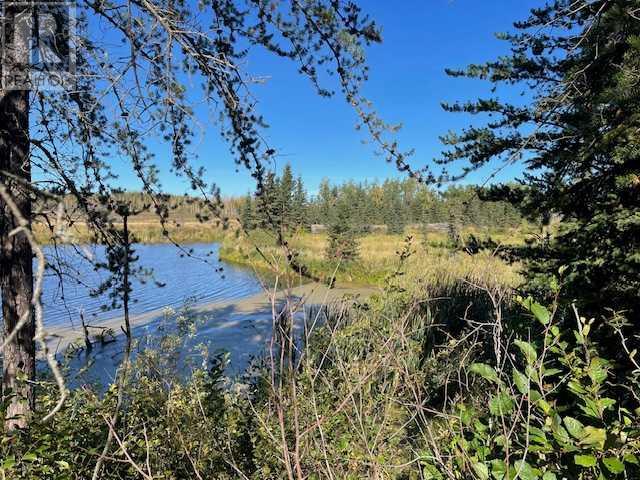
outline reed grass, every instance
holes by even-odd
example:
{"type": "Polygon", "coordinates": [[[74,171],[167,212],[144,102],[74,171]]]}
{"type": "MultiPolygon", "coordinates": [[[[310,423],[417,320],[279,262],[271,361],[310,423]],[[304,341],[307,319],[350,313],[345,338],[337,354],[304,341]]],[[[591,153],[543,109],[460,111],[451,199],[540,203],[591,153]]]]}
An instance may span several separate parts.
{"type": "MultiPolygon", "coordinates": [[[[359,256],[357,260],[348,264],[341,264],[326,258],[327,235],[302,232],[290,236],[289,246],[296,253],[298,262],[306,267],[311,275],[323,280],[329,280],[334,274],[337,281],[382,286],[387,278],[399,269],[399,254],[407,248],[411,255],[402,267],[405,287],[416,288],[425,284],[433,285],[462,278],[470,284],[483,283],[516,285],[519,281],[518,266],[508,265],[487,251],[474,255],[452,250],[448,245],[446,234],[427,234],[417,233],[405,235],[379,234],[369,234],[359,238],[359,256]]],[[[274,236],[264,231],[254,231],[247,236],[243,234],[228,235],[222,242],[220,258],[233,263],[248,265],[259,270],[271,270],[277,273],[286,272],[287,258],[284,250],[276,245],[274,236]]],[[[505,243],[510,238],[515,239],[509,243],[521,242],[522,234],[509,236],[503,233],[505,243]]]]}
{"type": "MultiPolygon", "coordinates": [[[[150,244],[175,242],[181,244],[204,243],[222,241],[229,232],[220,225],[212,222],[203,223],[194,221],[169,224],[165,229],[156,221],[134,221],[129,221],[129,228],[137,243],[150,244]]],[[[96,239],[92,231],[83,223],[78,223],[54,235],[48,227],[42,224],[34,224],[33,228],[36,239],[40,244],[47,245],[55,242],[60,243],[94,243],[96,239]]]]}

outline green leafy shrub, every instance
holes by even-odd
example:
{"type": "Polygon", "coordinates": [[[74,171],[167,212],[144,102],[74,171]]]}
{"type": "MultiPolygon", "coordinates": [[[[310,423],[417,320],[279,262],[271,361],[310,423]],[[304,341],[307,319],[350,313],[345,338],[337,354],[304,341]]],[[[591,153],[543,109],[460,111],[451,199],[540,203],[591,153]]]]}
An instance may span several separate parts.
{"type": "Polygon", "coordinates": [[[640,433],[638,398],[638,384],[632,381],[625,384],[615,375],[613,363],[600,356],[598,342],[593,337],[593,320],[589,321],[575,313],[575,329],[566,328],[544,307],[529,299],[519,301],[540,325],[542,331],[534,339],[518,338],[501,346],[493,363],[473,363],[468,370],[472,378],[472,394],[461,397],[431,425],[433,434],[423,458],[423,475],[429,479],[466,478],[505,480],[518,478],[525,480],[639,478],[640,433]]]}

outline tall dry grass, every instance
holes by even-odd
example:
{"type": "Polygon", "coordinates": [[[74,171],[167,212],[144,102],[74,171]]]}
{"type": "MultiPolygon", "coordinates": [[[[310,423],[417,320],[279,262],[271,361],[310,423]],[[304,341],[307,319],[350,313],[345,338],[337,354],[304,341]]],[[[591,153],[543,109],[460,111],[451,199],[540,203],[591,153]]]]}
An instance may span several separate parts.
{"type": "MultiPolygon", "coordinates": [[[[258,474],[268,479],[271,472],[280,472],[281,478],[297,479],[308,478],[431,479],[423,469],[432,428],[436,427],[442,402],[462,391],[465,381],[465,367],[482,353],[484,337],[478,324],[489,331],[501,322],[512,288],[520,282],[516,266],[508,265],[488,251],[472,256],[463,252],[406,241],[398,235],[371,235],[361,239],[361,262],[384,269],[383,292],[363,303],[306,308],[304,334],[300,349],[291,344],[289,331],[282,330],[270,350],[272,361],[265,374],[266,391],[253,402],[260,433],[255,439],[258,452],[270,452],[258,466],[258,474]]],[[[324,237],[302,235],[294,243],[310,258],[316,258],[323,251],[324,237]]],[[[292,301],[287,307],[297,313],[302,307],[292,301]]]]}
{"type": "MultiPolygon", "coordinates": [[[[174,242],[182,244],[217,242],[223,240],[228,233],[221,225],[213,222],[195,222],[171,223],[164,227],[156,221],[134,219],[128,223],[130,232],[138,243],[150,244],[174,242]]],[[[53,232],[45,225],[36,223],[33,227],[36,239],[40,244],[63,243],[95,243],[95,234],[83,223],[77,223],[60,231],[53,232]]],[[[116,228],[119,223],[115,223],[116,228]]]]}
{"type": "MultiPolygon", "coordinates": [[[[423,283],[444,282],[469,274],[469,283],[492,275],[500,283],[499,277],[514,286],[518,281],[517,266],[508,266],[488,252],[471,256],[463,252],[454,252],[448,245],[446,233],[431,234],[411,233],[407,235],[398,235],[374,233],[361,236],[358,240],[359,246],[359,258],[346,266],[326,258],[327,235],[302,232],[293,235],[288,239],[291,250],[296,253],[298,262],[306,267],[312,275],[324,280],[335,275],[339,282],[345,282],[382,285],[387,277],[397,270],[400,252],[409,247],[411,254],[408,264],[415,274],[410,283],[415,286],[423,283]]],[[[253,231],[248,234],[229,235],[222,241],[221,258],[236,263],[248,265],[260,270],[268,269],[277,274],[286,273],[287,257],[286,252],[276,244],[275,236],[265,231],[253,231]]],[[[524,235],[503,233],[503,243],[513,244],[521,241],[524,235]]]]}

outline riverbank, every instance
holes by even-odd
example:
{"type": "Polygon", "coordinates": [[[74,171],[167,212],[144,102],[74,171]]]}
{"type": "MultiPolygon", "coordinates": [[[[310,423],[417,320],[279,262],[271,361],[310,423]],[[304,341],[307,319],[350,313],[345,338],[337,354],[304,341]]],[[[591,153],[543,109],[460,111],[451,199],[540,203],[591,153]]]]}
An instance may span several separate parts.
{"type": "MultiPolygon", "coordinates": [[[[328,238],[326,233],[313,234],[306,232],[298,232],[287,238],[290,248],[296,255],[296,261],[305,268],[309,276],[325,283],[333,281],[369,285],[381,286],[386,278],[397,266],[397,253],[404,248],[407,237],[403,235],[396,235],[371,233],[358,238],[359,254],[357,259],[347,264],[328,259],[325,254],[328,238]]],[[[236,238],[227,237],[221,242],[220,259],[238,265],[249,266],[257,270],[283,274],[291,273],[285,250],[278,246],[274,235],[267,231],[255,230],[246,235],[241,235],[236,238]]]]}
{"type": "MultiPolygon", "coordinates": [[[[323,284],[310,283],[289,289],[280,289],[269,292],[265,291],[245,298],[197,304],[189,307],[190,311],[199,317],[199,329],[216,328],[234,332],[232,336],[224,342],[230,345],[219,345],[222,349],[233,344],[242,345],[247,339],[240,329],[242,321],[261,321],[272,318],[272,301],[279,305],[288,296],[302,306],[330,304],[348,297],[364,299],[379,291],[377,288],[342,284],[331,288],[323,284]]],[[[48,343],[50,348],[60,353],[65,351],[70,345],[84,346],[84,338],[81,325],[74,326],[57,326],[49,329],[48,343]]],[[[168,309],[158,309],[146,313],[132,316],[130,321],[133,330],[139,330],[161,320],[165,315],[168,309]]],[[[115,317],[99,323],[100,328],[111,330],[116,335],[121,335],[122,317],[115,317]]]]}

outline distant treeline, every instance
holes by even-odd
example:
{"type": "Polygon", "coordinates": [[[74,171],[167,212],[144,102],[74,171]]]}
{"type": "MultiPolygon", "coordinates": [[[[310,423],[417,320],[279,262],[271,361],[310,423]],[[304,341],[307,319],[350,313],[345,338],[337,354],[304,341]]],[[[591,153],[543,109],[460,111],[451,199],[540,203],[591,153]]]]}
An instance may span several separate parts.
{"type": "Polygon", "coordinates": [[[354,230],[365,231],[373,225],[386,225],[390,233],[401,233],[408,224],[449,223],[501,229],[516,226],[522,223],[523,219],[512,205],[506,202],[484,201],[479,198],[476,186],[452,187],[440,192],[425,186],[412,179],[395,180],[391,179],[381,182],[348,182],[334,186],[326,178],[320,183],[318,195],[309,195],[301,178],[294,178],[291,168],[288,164],[279,177],[272,172],[266,176],[262,192],[258,195],[247,195],[239,207],[240,221],[246,229],[279,227],[308,229],[311,224],[329,225],[346,221],[354,230]]]}
{"type": "MultiPolygon", "coordinates": [[[[109,197],[112,207],[117,204],[127,205],[131,211],[136,212],[132,217],[134,222],[158,222],[159,216],[164,214],[168,220],[179,222],[194,222],[217,221],[227,218],[233,218],[237,215],[238,207],[242,202],[241,198],[226,197],[219,199],[214,198],[208,201],[192,195],[158,194],[152,198],[148,193],[137,191],[121,191],[111,193],[109,197]]],[[[61,201],[68,216],[77,219],[81,218],[85,215],[72,195],[63,195],[61,201]]],[[[58,206],[58,197],[37,202],[34,210],[54,212],[58,206]]],[[[98,199],[98,195],[88,196],[87,204],[104,204],[108,201],[98,199]]],[[[114,220],[118,221],[117,215],[112,214],[114,220]]]]}
{"type": "MultiPolygon", "coordinates": [[[[438,191],[423,185],[412,179],[389,179],[382,182],[347,182],[336,186],[327,179],[321,181],[317,195],[310,195],[301,177],[294,178],[291,168],[288,164],[280,176],[270,173],[265,176],[262,192],[258,195],[249,193],[245,198],[231,197],[224,198],[218,205],[220,210],[216,213],[201,199],[187,195],[165,195],[160,199],[170,220],[183,222],[215,220],[238,217],[244,228],[250,230],[258,228],[280,228],[309,230],[312,224],[329,226],[344,222],[355,232],[366,232],[373,226],[385,225],[390,233],[402,233],[407,225],[419,225],[439,223],[448,223],[461,226],[475,226],[493,229],[501,229],[518,226],[524,220],[512,205],[506,202],[481,200],[475,186],[453,186],[443,191],[438,191]]],[[[135,217],[135,221],[158,222],[158,217],[154,203],[147,194],[140,192],[121,192],[111,195],[114,201],[128,204],[132,210],[140,212],[135,217]]],[[[63,199],[67,213],[71,216],[83,216],[71,196],[63,199]]],[[[56,204],[40,205],[37,209],[54,209],[56,204]]]]}

